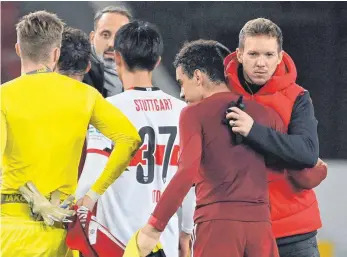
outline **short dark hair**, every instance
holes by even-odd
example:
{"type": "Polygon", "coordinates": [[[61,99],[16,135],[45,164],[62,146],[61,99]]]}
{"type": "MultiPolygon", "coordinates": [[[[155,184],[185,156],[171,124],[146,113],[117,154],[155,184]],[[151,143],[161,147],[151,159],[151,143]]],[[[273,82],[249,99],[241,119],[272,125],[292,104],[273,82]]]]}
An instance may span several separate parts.
{"type": "Polygon", "coordinates": [[[69,27],[65,27],[63,33],[62,39],[61,54],[58,63],[59,72],[65,75],[84,74],[90,60],[91,50],[91,46],[87,35],[81,30],[69,27]]]}
{"type": "Polygon", "coordinates": [[[239,48],[243,50],[245,40],[247,36],[252,36],[265,35],[267,36],[276,38],[279,47],[279,51],[281,51],[283,47],[283,35],[281,30],[280,27],[270,20],[268,19],[262,18],[258,18],[249,21],[244,25],[239,34],[239,48]]]}
{"type": "Polygon", "coordinates": [[[114,46],[115,50],[120,53],[127,65],[130,71],[137,70],[145,70],[152,71],[155,67],[155,66],[163,52],[163,41],[159,31],[154,25],[147,22],[141,21],[133,21],[121,27],[116,33],[114,46]]]}
{"type": "Polygon", "coordinates": [[[173,64],[175,68],[181,67],[184,73],[190,78],[192,78],[195,70],[199,70],[207,74],[211,81],[216,82],[220,82],[227,83],[224,73],[224,67],[223,62],[226,56],[232,52],[226,47],[217,41],[211,40],[205,40],[201,39],[199,40],[193,41],[185,43],[177,55],[173,64]]]}
{"type": "Polygon", "coordinates": [[[108,6],[100,10],[95,14],[94,19],[94,31],[97,27],[97,24],[98,22],[101,18],[103,14],[108,13],[114,13],[125,16],[126,17],[131,21],[132,20],[132,16],[129,10],[122,6],[108,6]]]}

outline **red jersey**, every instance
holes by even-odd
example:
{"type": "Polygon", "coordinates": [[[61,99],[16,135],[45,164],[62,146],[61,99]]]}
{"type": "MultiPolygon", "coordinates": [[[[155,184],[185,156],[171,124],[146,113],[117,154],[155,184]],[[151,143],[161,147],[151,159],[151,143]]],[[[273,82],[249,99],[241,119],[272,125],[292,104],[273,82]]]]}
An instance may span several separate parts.
{"type": "MultiPolygon", "coordinates": [[[[222,123],[228,104],[232,101],[236,101],[238,96],[230,92],[222,92],[213,95],[196,104],[191,105],[182,110],[180,118],[180,146],[181,152],[178,165],[178,171],[164,192],[151,217],[149,223],[162,232],[171,216],[175,213],[191,186],[195,183],[197,204],[194,218],[196,223],[212,220],[223,219],[242,221],[270,221],[270,216],[266,167],[264,157],[245,144],[233,145],[231,141],[230,128],[222,123]]],[[[244,100],[245,111],[259,124],[279,130],[283,123],[278,114],[270,108],[251,100],[244,100]]]]}

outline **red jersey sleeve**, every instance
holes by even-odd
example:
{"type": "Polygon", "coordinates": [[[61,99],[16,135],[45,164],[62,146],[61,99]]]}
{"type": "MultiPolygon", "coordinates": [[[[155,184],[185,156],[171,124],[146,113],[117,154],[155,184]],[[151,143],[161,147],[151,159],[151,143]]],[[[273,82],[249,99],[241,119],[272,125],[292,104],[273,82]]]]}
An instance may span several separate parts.
{"type": "Polygon", "coordinates": [[[153,213],[149,220],[149,224],[156,228],[159,231],[163,231],[172,215],[176,212],[194,182],[194,178],[199,170],[201,160],[202,148],[202,132],[201,125],[197,117],[196,108],[193,106],[188,106],[182,110],[179,123],[180,141],[180,155],[178,163],[178,171],[172,179],[164,192],[153,213]]]}

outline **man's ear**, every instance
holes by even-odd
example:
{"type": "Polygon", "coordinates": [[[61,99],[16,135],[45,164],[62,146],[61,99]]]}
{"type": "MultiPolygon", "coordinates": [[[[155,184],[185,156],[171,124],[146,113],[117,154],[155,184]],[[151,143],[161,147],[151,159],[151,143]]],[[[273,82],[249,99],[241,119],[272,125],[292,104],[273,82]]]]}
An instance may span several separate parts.
{"type": "Polygon", "coordinates": [[[120,67],[121,63],[122,63],[123,59],[121,55],[118,51],[115,51],[114,54],[114,58],[116,65],[116,66],[120,67]]]}
{"type": "Polygon", "coordinates": [[[281,50],[279,53],[279,59],[278,64],[280,64],[282,60],[283,56],[283,52],[285,51],[281,50]]]}
{"type": "Polygon", "coordinates": [[[95,36],[95,32],[93,31],[91,31],[89,35],[89,40],[92,45],[93,43],[93,41],[95,36]]]}
{"type": "Polygon", "coordinates": [[[52,69],[52,71],[57,71],[58,69],[58,64],[61,52],[61,51],[60,47],[57,47],[53,49],[53,58],[54,66],[52,67],[48,67],[52,69]]]}
{"type": "Polygon", "coordinates": [[[202,86],[203,82],[204,79],[203,74],[200,70],[196,69],[194,72],[194,77],[197,83],[197,86],[202,86]]]}
{"type": "Polygon", "coordinates": [[[238,62],[242,64],[242,62],[243,50],[239,48],[236,48],[236,54],[238,62]]]}
{"type": "Polygon", "coordinates": [[[21,54],[20,47],[18,43],[15,44],[15,49],[17,56],[21,58],[21,54]]]}
{"type": "Polygon", "coordinates": [[[159,56],[158,60],[155,66],[156,69],[159,65],[161,61],[161,57],[159,56]]]}
{"type": "Polygon", "coordinates": [[[58,63],[60,56],[61,51],[60,48],[57,47],[53,49],[53,59],[54,63],[58,63]]]}
{"type": "Polygon", "coordinates": [[[92,62],[88,61],[88,64],[85,70],[85,74],[89,72],[91,68],[91,63],[92,62]]]}

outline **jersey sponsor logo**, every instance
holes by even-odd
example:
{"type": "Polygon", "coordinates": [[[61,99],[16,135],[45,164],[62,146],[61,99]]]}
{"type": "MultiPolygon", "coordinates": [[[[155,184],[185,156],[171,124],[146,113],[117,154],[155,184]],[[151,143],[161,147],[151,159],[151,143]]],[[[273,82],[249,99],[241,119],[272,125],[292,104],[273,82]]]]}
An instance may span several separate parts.
{"type": "Polygon", "coordinates": [[[91,125],[89,125],[88,132],[88,137],[87,141],[88,149],[90,148],[95,149],[102,149],[106,151],[107,149],[109,150],[113,148],[113,141],[103,135],[101,132],[91,125]],[[105,147],[106,145],[106,149],[105,147]]]}
{"type": "Polygon", "coordinates": [[[89,139],[98,140],[106,140],[107,138],[98,130],[94,127],[90,125],[88,129],[88,139],[91,140],[89,139]]]}
{"type": "Polygon", "coordinates": [[[20,194],[1,194],[1,204],[10,203],[27,203],[26,199],[20,194]]]}
{"type": "Polygon", "coordinates": [[[102,133],[93,126],[91,125],[89,125],[88,129],[88,133],[94,135],[102,135],[102,133]]]}
{"type": "Polygon", "coordinates": [[[171,99],[136,99],[138,100],[134,100],[136,111],[165,111],[172,110],[172,104],[171,99]]]}

